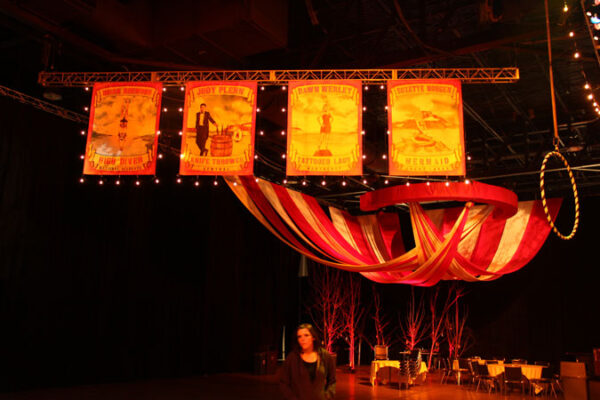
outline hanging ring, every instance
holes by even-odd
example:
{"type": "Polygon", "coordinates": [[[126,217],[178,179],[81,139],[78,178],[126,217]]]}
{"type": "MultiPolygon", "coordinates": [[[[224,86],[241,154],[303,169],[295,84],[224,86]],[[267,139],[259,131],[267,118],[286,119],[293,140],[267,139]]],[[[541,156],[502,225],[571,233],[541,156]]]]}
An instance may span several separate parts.
{"type": "Polygon", "coordinates": [[[564,240],[569,240],[573,238],[577,230],[579,222],[579,199],[576,185],[573,173],[567,161],[562,154],[557,151],[551,151],[546,154],[543,161],[540,173],[540,188],[543,207],[548,222],[552,229],[558,237],[564,240]],[[545,190],[545,184],[544,177],[546,165],[547,162],[553,155],[561,159],[568,172],[571,182],[573,191],[575,208],[575,219],[571,233],[566,236],[560,233],[556,227],[549,212],[546,199],[545,190]]]}

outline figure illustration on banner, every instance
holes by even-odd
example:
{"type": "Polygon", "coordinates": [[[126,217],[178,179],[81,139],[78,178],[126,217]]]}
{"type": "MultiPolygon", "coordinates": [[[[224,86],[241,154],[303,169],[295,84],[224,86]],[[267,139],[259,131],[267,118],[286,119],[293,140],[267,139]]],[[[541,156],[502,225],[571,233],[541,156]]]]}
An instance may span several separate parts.
{"type": "Polygon", "coordinates": [[[327,102],[323,105],[322,114],[318,117],[318,121],[320,126],[320,138],[318,148],[314,155],[317,156],[331,156],[332,154],[328,147],[332,124],[333,122],[333,116],[329,110],[329,106],[327,102]]]}
{"type": "Polygon", "coordinates": [[[205,156],[208,155],[208,150],[205,146],[209,136],[209,122],[213,124],[216,128],[217,124],[210,114],[206,109],[206,104],[202,103],[200,106],[200,111],[196,113],[196,121],[195,125],[196,133],[196,142],[198,146],[201,156],[205,156]]]}
{"type": "Polygon", "coordinates": [[[421,153],[439,152],[450,151],[450,149],[442,140],[447,129],[451,129],[454,127],[446,119],[435,113],[430,110],[424,109],[417,109],[407,118],[393,123],[393,129],[401,135],[395,135],[395,147],[400,146],[407,150],[414,152],[421,153]]]}
{"type": "Polygon", "coordinates": [[[131,103],[131,99],[125,99],[123,104],[121,108],[121,119],[120,119],[118,135],[119,141],[119,148],[122,153],[124,147],[125,141],[127,137],[127,133],[128,119],[127,120],[129,110],[129,106],[131,103]]]}

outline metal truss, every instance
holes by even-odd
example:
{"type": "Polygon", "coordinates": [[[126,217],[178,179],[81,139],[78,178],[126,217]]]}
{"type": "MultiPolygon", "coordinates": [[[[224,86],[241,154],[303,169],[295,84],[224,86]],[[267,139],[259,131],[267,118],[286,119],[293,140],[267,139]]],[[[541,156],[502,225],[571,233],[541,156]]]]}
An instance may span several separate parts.
{"type": "Polygon", "coordinates": [[[89,86],[97,82],[160,82],[167,86],[178,86],[190,81],[255,81],[260,84],[271,85],[286,85],[289,81],[298,80],[336,80],[349,79],[360,80],[364,83],[375,84],[381,84],[388,80],[405,79],[457,79],[464,83],[474,84],[479,83],[513,83],[519,80],[519,69],[515,67],[507,68],[456,68],[434,69],[375,69],[353,70],[259,70],[237,71],[164,71],[142,72],[47,72],[43,71],[39,73],[38,81],[41,85],[49,87],[82,87],[89,86]]]}
{"type": "Polygon", "coordinates": [[[88,116],[74,112],[28,95],[22,93],[17,91],[0,85],[0,95],[12,98],[22,103],[34,106],[36,108],[41,110],[58,116],[62,118],[84,124],[88,124],[88,116]]]}

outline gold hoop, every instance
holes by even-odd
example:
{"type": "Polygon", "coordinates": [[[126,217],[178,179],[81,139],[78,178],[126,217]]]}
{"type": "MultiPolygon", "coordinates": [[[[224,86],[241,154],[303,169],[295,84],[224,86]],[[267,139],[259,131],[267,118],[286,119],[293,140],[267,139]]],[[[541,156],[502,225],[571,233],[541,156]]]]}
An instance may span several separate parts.
{"type": "Polygon", "coordinates": [[[543,207],[548,221],[552,229],[558,237],[564,240],[569,240],[573,238],[577,230],[579,222],[579,201],[577,189],[574,177],[571,169],[566,159],[557,151],[552,151],[547,153],[543,161],[540,173],[540,188],[543,207]],[[560,233],[556,227],[549,212],[545,195],[544,178],[546,163],[553,155],[561,159],[568,172],[571,182],[573,191],[575,208],[575,219],[571,233],[567,236],[560,233]]]}

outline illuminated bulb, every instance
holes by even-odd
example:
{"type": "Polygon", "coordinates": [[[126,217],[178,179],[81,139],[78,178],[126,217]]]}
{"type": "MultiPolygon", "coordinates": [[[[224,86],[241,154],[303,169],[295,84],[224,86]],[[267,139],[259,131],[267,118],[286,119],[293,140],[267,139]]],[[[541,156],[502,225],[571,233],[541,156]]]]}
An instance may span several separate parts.
{"type": "Polygon", "coordinates": [[[563,12],[568,12],[569,9],[568,8],[567,4],[565,3],[563,8],[563,12]]]}
{"type": "Polygon", "coordinates": [[[281,112],[285,112],[286,110],[287,109],[283,108],[282,107],[281,112]]]}
{"type": "Polygon", "coordinates": [[[80,155],[80,159],[82,160],[86,157],[84,155],[80,155]]]}
{"type": "Polygon", "coordinates": [[[179,107],[178,110],[179,112],[183,112],[183,108],[181,107],[179,107]]]}
{"type": "Polygon", "coordinates": [[[366,106],[363,106],[363,111],[366,111],[367,110],[366,106]]]}
{"type": "Polygon", "coordinates": [[[287,179],[284,179],[283,182],[283,184],[287,184],[287,179]]]}
{"type": "Polygon", "coordinates": [[[585,89],[590,89],[590,87],[589,83],[586,82],[586,84],[584,86],[585,89]]]}
{"type": "Polygon", "coordinates": [[[386,112],[388,110],[388,106],[386,104],[385,108],[386,112]]]}
{"type": "Polygon", "coordinates": [[[136,186],[140,186],[140,183],[142,183],[138,180],[136,180],[135,183],[136,186]]]}
{"type": "Polygon", "coordinates": [[[288,89],[287,88],[286,86],[282,86],[282,90],[284,91],[288,89]]]}
{"type": "Polygon", "coordinates": [[[387,184],[385,185],[389,184],[389,180],[387,178],[384,182],[384,184],[387,184]]]}
{"type": "Polygon", "coordinates": [[[594,38],[593,36],[594,40],[598,41],[598,36],[594,36],[594,38]]]}
{"type": "Polygon", "coordinates": [[[380,88],[381,89],[383,90],[385,87],[384,85],[381,85],[380,88]]]}
{"type": "Polygon", "coordinates": [[[83,177],[82,176],[79,180],[80,183],[84,183],[84,181],[85,181],[83,177]]]}
{"type": "Polygon", "coordinates": [[[103,185],[104,183],[105,182],[101,179],[98,181],[99,185],[103,185]]]}
{"type": "Polygon", "coordinates": [[[361,135],[365,135],[365,131],[363,129],[361,132],[361,135]]]}
{"type": "Polygon", "coordinates": [[[163,110],[163,112],[167,112],[168,111],[167,107],[164,107],[163,110]]]}
{"type": "Polygon", "coordinates": [[[410,182],[407,181],[406,184],[407,187],[410,186],[410,182]]]}
{"type": "Polygon", "coordinates": [[[426,183],[427,186],[430,186],[430,182],[428,180],[426,183]]]}
{"type": "Polygon", "coordinates": [[[83,130],[79,133],[81,133],[81,135],[85,135],[85,131],[83,130]]]}
{"type": "Polygon", "coordinates": [[[233,186],[237,186],[237,182],[235,182],[234,181],[233,186]]]}
{"type": "Polygon", "coordinates": [[[180,159],[184,159],[184,154],[180,154],[180,159]]]}
{"type": "Polygon", "coordinates": [[[161,133],[161,132],[159,129],[156,133],[158,134],[156,135],[160,135],[161,133]]]}
{"type": "Polygon", "coordinates": [[[281,131],[281,135],[285,135],[285,131],[281,131]]]}
{"type": "Polygon", "coordinates": [[[258,155],[256,155],[255,154],[254,159],[258,159],[258,155]]]}
{"type": "Polygon", "coordinates": [[[363,159],[366,159],[366,155],[364,153],[362,156],[363,159]]]}
{"type": "Polygon", "coordinates": [[[390,131],[388,129],[386,133],[388,134],[386,135],[390,135],[390,131]]]}
{"type": "Polygon", "coordinates": [[[181,132],[180,130],[178,133],[179,136],[182,136],[183,134],[182,130],[181,132]]]}
{"type": "Polygon", "coordinates": [[[326,181],[324,180],[321,182],[322,186],[325,186],[326,185],[326,181]]]}
{"type": "Polygon", "coordinates": [[[363,185],[364,183],[366,186],[367,182],[367,179],[363,179],[362,183],[363,181],[363,185]]]}
{"type": "Polygon", "coordinates": [[[345,180],[342,181],[342,186],[346,186],[347,184],[345,180]]]}
{"type": "Polygon", "coordinates": [[[447,187],[448,187],[450,183],[447,181],[445,183],[446,188],[447,187]]]}
{"type": "Polygon", "coordinates": [[[472,158],[469,154],[467,157],[467,161],[468,159],[470,161],[472,158]]]}
{"type": "Polygon", "coordinates": [[[574,58],[578,59],[580,56],[580,54],[577,50],[577,52],[575,52],[573,56],[574,56],[574,58]]]}
{"type": "Polygon", "coordinates": [[[163,158],[163,154],[161,152],[159,155],[158,153],[158,158],[161,159],[163,158]]]}
{"type": "Polygon", "coordinates": [[[185,89],[184,85],[183,87],[182,85],[180,88],[180,91],[184,91],[185,89]]]}
{"type": "Polygon", "coordinates": [[[260,136],[261,135],[264,135],[264,131],[260,130],[262,131],[259,131],[260,136]]]}
{"type": "Polygon", "coordinates": [[[574,32],[572,31],[569,32],[569,37],[574,37],[574,32]]]}
{"type": "Polygon", "coordinates": [[[596,102],[594,102],[593,105],[594,107],[598,107],[598,103],[596,102]]]}
{"type": "Polygon", "coordinates": [[[303,180],[302,183],[303,186],[306,186],[307,184],[306,180],[303,180]]]}
{"type": "Polygon", "coordinates": [[[160,182],[159,178],[155,178],[154,182],[157,184],[160,182]]]}
{"type": "Polygon", "coordinates": [[[120,179],[117,179],[115,182],[115,183],[117,186],[120,185],[120,179]]]}
{"type": "Polygon", "coordinates": [[[176,183],[180,184],[182,181],[183,180],[179,177],[176,179],[176,183]]]}
{"type": "Polygon", "coordinates": [[[387,159],[387,155],[385,154],[383,154],[382,157],[383,159],[387,159]]]}
{"type": "Polygon", "coordinates": [[[256,112],[260,112],[261,110],[258,106],[256,109],[256,112]]]}
{"type": "Polygon", "coordinates": [[[591,15],[593,14],[589,11],[585,13],[587,14],[586,15],[589,17],[593,16],[591,15]]]}
{"type": "Polygon", "coordinates": [[[89,87],[86,86],[84,89],[85,91],[89,91],[89,87]]]}
{"type": "Polygon", "coordinates": [[[287,158],[286,157],[286,154],[282,154],[281,157],[283,159],[287,158]]]}
{"type": "Polygon", "coordinates": [[[259,178],[255,178],[255,182],[259,183],[257,182],[259,182],[259,178]]]}
{"type": "Polygon", "coordinates": [[[162,91],[165,92],[166,92],[167,88],[166,90],[166,87],[163,87],[162,91]]]}
{"type": "Polygon", "coordinates": [[[466,179],[465,182],[465,184],[470,184],[470,180],[468,179],[466,179]]]}
{"type": "Polygon", "coordinates": [[[590,94],[586,97],[590,100],[594,99],[593,98],[593,94],[590,94]]]}
{"type": "Polygon", "coordinates": [[[218,181],[216,178],[213,183],[214,186],[218,186],[218,181]]]}
{"type": "Polygon", "coordinates": [[[263,87],[262,85],[260,88],[261,91],[264,91],[265,89],[264,85],[263,87]]]}
{"type": "Polygon", "coordinates": [[[365,86],[364,89],[365,90],[369,90],[369,86],[365,86]]]}
{"type": "Polygon", "coordinates": [[[84,107],[84,111],[89,111],[89,107],[85,106],[87,107],[84,107]]]}
{"type": "Polygon", "coordinates": [[[198,186],[200,185],[200,183],[197,179],[195,182],[195,186],[199,187],[198,186]]]}

